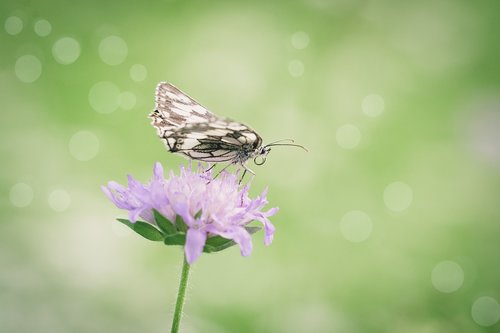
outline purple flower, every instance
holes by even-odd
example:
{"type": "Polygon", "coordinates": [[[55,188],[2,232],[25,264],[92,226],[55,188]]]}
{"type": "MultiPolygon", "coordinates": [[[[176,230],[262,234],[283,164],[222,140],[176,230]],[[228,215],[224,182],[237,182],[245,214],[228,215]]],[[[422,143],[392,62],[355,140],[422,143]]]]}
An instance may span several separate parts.
{"type": "Polygon", "coordinates": [[[185,249],[186,260],[191,264],[202,254],[206,239],[217,235],[232,240],[240,247],[242,256],[248,256],[252,250],[251,234],[244,227],[254,220],[260,221],[264,225],[265,244],[269,245],[272,241],[275,228],[268,219],[278,211],[277,207],[264,211],[262,210],[268,202],[266,198],[267,188],[258,198],[250,199],[248,195],[249,185],[240,189],[236,175],[224,172],[214,180],[212,171],[206,172],[199,166],[197,170],[181,167],[180,175],[176,177],[171,170],[168,180],[164,178],[162,165],[158,161],[154,167],[154,173],[151,181],[147,184],[140,183],[131,176],[128,177],[128,188],[112,181],[101,188],[107,196],[118,208],[127,210],[129,214],[129,220],[133,223],[140,219],[155,225],[153,209],[157,211],[171,221],[175,221],[177,214],[182,218],[187,227],[185,249]]]}

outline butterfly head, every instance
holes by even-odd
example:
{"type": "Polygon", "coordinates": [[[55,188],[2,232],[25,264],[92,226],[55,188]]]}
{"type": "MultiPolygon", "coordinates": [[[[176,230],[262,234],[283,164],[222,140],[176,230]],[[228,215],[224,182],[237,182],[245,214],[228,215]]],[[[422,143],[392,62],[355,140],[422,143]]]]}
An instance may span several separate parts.
{"type": "Polygon", "coordinates": [[[267,156],[268,154],[271,150],[271,148],[267,146],[262,146],[258,148],[255,153],[254,162],[257,165],[263,165],[266,161],[267,156]]]}
{"type": "Polygon", "coordinates": [[[298,147],[303,149],[307,152],[308,151],[305,147],[293,143],[294,141],[290,139],[283,139],[285,140],[281,140],[273,142],[264,146],[262,146],[256,149],[255,153],[254,162],[257,165],[263,165],[266,161],[267,156],[271,150],[271,146],[289,146],[298,147]]]}

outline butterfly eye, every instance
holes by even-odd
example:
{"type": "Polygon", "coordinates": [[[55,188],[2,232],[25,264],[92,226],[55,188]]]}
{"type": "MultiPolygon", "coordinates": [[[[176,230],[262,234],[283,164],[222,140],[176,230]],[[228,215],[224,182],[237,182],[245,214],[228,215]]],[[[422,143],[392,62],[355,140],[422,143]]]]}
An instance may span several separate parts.
{"type": "Polygon", "coordinates": [[[257,165],[263,165],[266,161],[266,160],[265,156],[259,155],[254,158],[254,163],[257,165]]]}

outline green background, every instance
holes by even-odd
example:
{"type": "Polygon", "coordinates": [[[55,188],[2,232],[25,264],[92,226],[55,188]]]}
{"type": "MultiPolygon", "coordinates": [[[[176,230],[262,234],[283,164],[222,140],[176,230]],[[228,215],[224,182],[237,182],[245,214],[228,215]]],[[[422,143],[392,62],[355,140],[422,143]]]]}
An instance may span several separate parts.
{"type": "Polygon", "coordinates": [[[496,1],[367,1],[357,0],[249,1],[73,2],[3,0],[0,5],[1,210],[0,235],[0,332],[168,332],[182,260],[181,250],[144,240],[113,219],[126,216],[106,199],[99,187],[111,179],[124,183],[129,172],[142,181],[149,180],[155,160],[176,172],[185,159],[166,152],[146,117],[153,107],[154,88],[159,81],[170,81],[219,115],[236,119],[255,128],[266,142],[289,137],[309,148],[309,153],[286,147],[275,147],[263,167],[249,165],[257,174],[251,185],[254,196],[268,186],[270,206],[280,206],[280,211],[272,220],[277,229],[274,244],[265,248],[262,233],[255,234],[253,255],[242,258],[237,248],[201,257],[194,265],[181,330],[189,332],[500,332],[500,172],[500,7],[496,1]]]}

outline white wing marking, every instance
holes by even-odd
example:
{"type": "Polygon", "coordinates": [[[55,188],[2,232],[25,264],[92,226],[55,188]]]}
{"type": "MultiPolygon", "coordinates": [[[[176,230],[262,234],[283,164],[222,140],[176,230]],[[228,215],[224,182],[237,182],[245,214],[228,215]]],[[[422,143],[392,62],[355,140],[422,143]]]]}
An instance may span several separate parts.
{"type": "MultiPolygon", "coordinates": [[[[200,104],[169,83],[161,82],[157,85],[155,97],[155,111],[149,115],[153,119],[152,124],[155,128],[182,127],[190,123],[198,123],[202,122],[215,121],[217,117],[200,104]]],[[[161,135],[160,131],[157,132],[161,135]]]]}
{"type": "Polygon", "coordinates": [[[229,131],[221,129],[211,129],[206,131],[203,133],[207,136],[214,136],[221,137],[226,136],[229,132],[229,131]]]}

